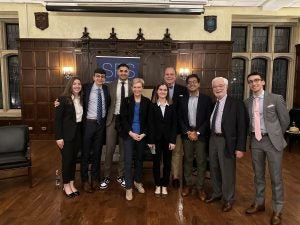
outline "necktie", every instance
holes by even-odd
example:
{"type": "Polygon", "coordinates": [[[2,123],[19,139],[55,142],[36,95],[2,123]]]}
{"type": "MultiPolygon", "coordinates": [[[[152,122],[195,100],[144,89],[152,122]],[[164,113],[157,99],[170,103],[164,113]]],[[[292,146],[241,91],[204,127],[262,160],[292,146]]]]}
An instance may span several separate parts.
{"type": "Polygon", "coordinates": [[[216,120],[218,112],[219,105],[219,101],[217,101],[215,106],[214,115],[213,113],[212,123],[211,127],[212,133],[215,133],[216,129],[215,124],[216,126],[216,120]]]}
{"type": "Polygon", "coordinates": [[[259,98],[255,98],[254,101],[254,125],[255,137],[259,142],[262,138],[260,123],[260,109],[259,98]]]}
{"type": "Polygon", "coordinates": [[[102,109],[103,111],[102,106],[102,100],[101,89],[99,88],[97,89],[98,93],[97,106],[97,123],[99,124],[101,123],[102,115],[102,109]]]}
{"type": "Polygon", "coordinates": [[[120,83],[122,84],[121,87],[121,103],[125,97],[125,85],[124,87],[125,82],[123,81],[120,83]]]}

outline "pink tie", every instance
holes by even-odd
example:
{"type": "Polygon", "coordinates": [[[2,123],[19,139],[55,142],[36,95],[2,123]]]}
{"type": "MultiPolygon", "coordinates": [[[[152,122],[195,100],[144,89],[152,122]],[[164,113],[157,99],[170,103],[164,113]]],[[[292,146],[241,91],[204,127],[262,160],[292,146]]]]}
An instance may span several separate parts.
{"type": "Polygon", "coordinates": [[[260,109],[259,98],[255,98],[254,101],[254,125],[255,137],[259,142],[262,138],[262,137],[260,125],[260,109]]]}

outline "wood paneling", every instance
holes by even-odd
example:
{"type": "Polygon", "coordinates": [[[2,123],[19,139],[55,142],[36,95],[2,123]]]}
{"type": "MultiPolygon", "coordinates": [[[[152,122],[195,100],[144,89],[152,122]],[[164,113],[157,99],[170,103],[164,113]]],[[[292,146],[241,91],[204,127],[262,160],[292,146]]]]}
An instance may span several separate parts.
{"type": "Polygon", "coordinates": [[[294,87],[294,99],[293,106],[296,107],[300,107],[300,44],[299,44],[297,45],[296,46],[296,73],[294,87]]]}
{"type": "MultiPolygon", "coordinates": [[[[93,39],[85,40],[29,39],[20,39],[21,81],[22,115],[25,123],[30,124],[33,129],[30,134],[40,138],[52,137],[54,113],[53,101],[61,94],[67,81],[62,74],[62,68],[66,66],[72,66],[74,70],[73,74],[79,76],[85,82],[90,82],[92,77],[92,73],[96,66],[96,56],[131,56],[140,57],[140,77],[144,78],[146,87],[152,87],[156,85],[158,81],[163,79],[164,68],[167,66],[174,66],[177,70],[180,68],[189,68],[192,73],[198,74],[201,80],[201,84],[202,92],[212,95],[211,88],[211,80],[216,76],[223,76],[228,77],[231,73],[231,42],[187,41],[137,40],[113,40],[93,39]]],[[[179,79],[179,83],[184,84],[184,81],[179,79]]]]}

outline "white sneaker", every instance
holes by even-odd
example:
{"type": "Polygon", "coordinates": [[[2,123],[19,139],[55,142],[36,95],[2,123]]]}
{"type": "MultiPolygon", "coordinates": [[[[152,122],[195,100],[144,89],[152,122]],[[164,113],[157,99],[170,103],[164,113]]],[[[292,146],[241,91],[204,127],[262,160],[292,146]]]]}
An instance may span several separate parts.
{"type": "Polygon", "coordinates": [[[143,187],[142,183],[138,183],[134,181],[134,185],[140,194],[141,193],[145,193],[145,189],[143,187]]]}
{"type": "Polygon", "coordinates": [[[168,194],[167,187],[164,187],[163,185],[162,190],[162,196],[166,197],[168,194]]]}
{"type": "Polygon", "coordinates": [[[155,192],[154,192],[157,197],[159,197],[161,193],[161,186],[156,186],[155,192]]]}
{"type": "Polygon", "coordinates": [[[126,200],[131,201],[133,199],[132,190],[133,189],[126,189],[126,200]]]}

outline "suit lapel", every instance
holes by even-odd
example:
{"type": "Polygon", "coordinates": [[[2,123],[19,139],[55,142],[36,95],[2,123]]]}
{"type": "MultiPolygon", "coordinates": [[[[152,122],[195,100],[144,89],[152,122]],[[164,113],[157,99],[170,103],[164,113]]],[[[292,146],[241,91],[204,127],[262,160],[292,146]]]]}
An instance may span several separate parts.
{"type": "Polygon", "coordinates": [[[253,102],[254,98],[252,95],[249,99],[248,105],[249,103],[248,108],[249,122],[250,126],[249,126],[250,128],[252,124],[253,110],[253,102]]]}
{"type": "Polygon", "coordinates": [[[227,96],[224,107],[221,121],[221,125],[223,124],[226,117],[228,117],[225,115],[229,114],[229,110],[231,106],[231,102],[232,103],[230,98],[231,97],[227,96]]]}

